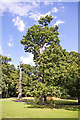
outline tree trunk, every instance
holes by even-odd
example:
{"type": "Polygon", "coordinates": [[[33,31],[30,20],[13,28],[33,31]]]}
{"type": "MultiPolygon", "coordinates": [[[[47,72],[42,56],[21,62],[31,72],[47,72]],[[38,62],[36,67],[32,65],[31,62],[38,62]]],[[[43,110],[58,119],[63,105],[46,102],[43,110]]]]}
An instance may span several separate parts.
{"type": "MultiPolygon", "coordinates": [[[[44,104],[44,95],[42,94],[39,99],[39,104],[42,105],[44,104]]],[[[40,49],[40,54],[44,54],[43,53],[44,42],[40,47],[40,48],[39,51],[40,49]]],[[[43,76],[40,72],[38,76],[38,81],[41,82],[40,76],[41,77],[44,77],[44,74],[43,76]]],[[[42,60],[41,63],[39,64],[42,64],[42,60]]],[[[40,55],[40,57],[41,57],[41,56],[40,55]]],[[[43,78],[43,79],[44,79],[45,78],[43,78]]]]}
{"type": "MultiPolygon", "coordinates": [[[[42,77],[41,73],[40,72],[38,75],[38,81],[42,82],[41,81],[40,77],[42,77]]],[[[43,52],[43,46],[42,47],[41,45],[39,50],[41,55],[43,52]]],[[[41,56],[40,55],[40,57],[41,57],[41,56]]],[[[41,63],[40,62],[40,64],[41,64],[41,63]]]]}
{"type": "Polygon", "coordinates": [[[78,97],[78,103],[80,106],[80,97],[78,97]]]}
{"type": "Polygon", "coordinates": [[[20,69],[19,78],[19,86],[18,90],[19,94],[18,95],[18,99],[22,99],[22,89],[21,85],[22,77],[22,69],[20,67],[19,71],[20,69]]]}
{"type": "Polygon", "coordinates": [[[44,99],[43,94],[42,94],[39,99],[39,104],[42,105],[44,104],[44,99]]]}

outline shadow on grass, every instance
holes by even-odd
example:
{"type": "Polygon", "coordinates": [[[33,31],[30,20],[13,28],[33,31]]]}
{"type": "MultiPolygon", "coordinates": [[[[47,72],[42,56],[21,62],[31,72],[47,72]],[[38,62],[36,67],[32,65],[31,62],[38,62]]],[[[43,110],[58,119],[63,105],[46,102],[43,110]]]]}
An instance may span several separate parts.
{"type": "Polygon", "coordinates": [[[34,103],[34,99],[22,99],[20,100],[16,99],[18,100],[13,100],[11,101],[18,102],[29,104],[33,104],[34,103]]]}
{"type": "Polygon", "coordinates": [[[57,100],[53,102],[57,105],[78,105],[78,103],[77,102],[67,101],[60,101],[58,100],[57,102],[57,100]]]}
{"type": "Polygon", "coordinates": [[[53,104],[51,103],[52,104],[48,104],[40,105],[35,103],[34,99],[24,99],[20,100],[11,100],[15,102],[20,102],[26,104],[24,105],[29,105],[23,108],[35,108],[33,109],[38,108],[42,109],[40,108],[44,109],[43,108],[58,109],[63,109],[73,111],[80,111],[80,104],[79,106],[77,102],[69,101],[63,101],[55,100],[53,104]]]}
{"type": "Polygon", "coordinates": [[[77,105],[79,104],[75,102],[71,102],[67,101],[68,102],[64,101],[63,102],[61,101],[55,101],[54,104],[50,104],[40,105],[35,103],[33,104],[29,104],[31,105],[26,107],[29,108],[43,108],[41,109],[45,108],[56,109],[63,109],[73,111],[80,111],[80,105],[77,105]]]}

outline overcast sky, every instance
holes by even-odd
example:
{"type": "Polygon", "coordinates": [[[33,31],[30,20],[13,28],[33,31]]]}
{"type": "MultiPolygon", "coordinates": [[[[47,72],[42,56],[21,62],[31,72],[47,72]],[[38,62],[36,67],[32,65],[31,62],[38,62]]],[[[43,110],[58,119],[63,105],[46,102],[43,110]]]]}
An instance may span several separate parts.
{"type": "Polygon", "coordinates": [[[40,17],[41,16],[52,15],[53,17],[53,19],[50,25],[51,26],[53,26],[57,24],[59,27],[59,37],[62,48],[69,52],[72,51],[78,51],[78,3],[76,2],[38,2],[40,1],[36,2],[16,2],[16,0],[2,0],[0,10],[0,18],[2,18],[2,30],[0,30],[0,38],[2,34],[2,46],[0,42],[0,53],[2,53],[2,55],[5,55],[12,58],[12,62],[10,62],[16,66],[17,66],[21,60],[25,63],[28,64],[34,65],[33,59],[33,55],[28,53],[25,53],[23,45],[21,45],[20,41],[23,37],[23,35],[25,35],[28,28],[35,24],[38,24],[37,20],[38,21],[40,17]]]}

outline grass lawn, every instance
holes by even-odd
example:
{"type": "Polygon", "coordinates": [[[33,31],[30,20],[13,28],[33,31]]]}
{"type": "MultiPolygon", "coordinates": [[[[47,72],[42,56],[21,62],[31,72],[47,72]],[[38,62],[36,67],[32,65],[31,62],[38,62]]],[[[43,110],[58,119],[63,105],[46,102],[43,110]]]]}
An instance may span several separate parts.
{"type": "Polygon", "coordinates": [[[43,108],[29,108],[31,107],[30,103],[29,105],[25,103],[16,102],[12,101],[8,101],[4,100],[2,102],[2,118],[78,118],[78,111],[72,111],[61,109],[57,109],[43,108]]]}

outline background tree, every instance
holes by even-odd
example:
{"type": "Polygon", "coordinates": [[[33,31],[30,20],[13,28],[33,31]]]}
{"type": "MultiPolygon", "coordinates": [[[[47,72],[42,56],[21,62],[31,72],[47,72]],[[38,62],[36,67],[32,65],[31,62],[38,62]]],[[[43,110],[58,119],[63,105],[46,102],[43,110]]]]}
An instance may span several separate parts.
{"type": "Polygon", "coordinates": [[[24,64],[24,70],[22,76],[22,95],[25,96],[31,96],[31,90],[33,78],[32,76],[35,76],[33,75],[34,73],[34,66],[32,66],[28,64],[24,64]]]}
{"type": "Polygon", "coordinates": [[[80,105],[80,81],[79,83],[80,79],[80,71],[79,73],[80,66],[79,68],[80,64],[80,60],[79,62],[80,58],[80,54],[76,52],[72,51],[69,53],[70,57],[69,56],[67,62],[69,62],[69,65],[66,78],[65,81],[66,82],[63,82],[65,86],[69,91],[69,93],[68,94],[72,97],[77,97],[78,98],[78,102],[80,105]]]}
{"type": "MultiPolygon", "coordinates": [[[[17,70],[13,64],[9,64],[9,63],[11,60],[12,59],[5,56],[1,56],[0,54],[1,60],[0,58],[2,73],[2,84],[1,82],[2,88],[2,97],[6,97],[7,89],[7,83],[8,85],[8,97],[17,97],[18,95],[19,80],[19,65],[17,70]]],[[[33,74],[34,67],[26,64],[24,64],[24,70],[22,76],[22,96],[30,96],[32,95],[28,93],[30,93],[30,90],[28,90],[31,86],[32,79],[31,75],[33,74]]],[[[23,68],[23,64],[21,64],[20,67],[23,68]]]]}
{"type": "Polygon", "coordinates": [[[6,97],[7,87],[7,83],[8,85],[8,97],[10,97],[17,96],[18,92],[17,94],[18,90],[18,80],[19,76],[18,78],[18,72],[16,68],[15,68],[13,64],[11,66],[8,62],[12,61],[11,60],[11,58],[7,58],[6,56],[1,56],[1,62],[2,76],[2,97],[6,97]]]}

